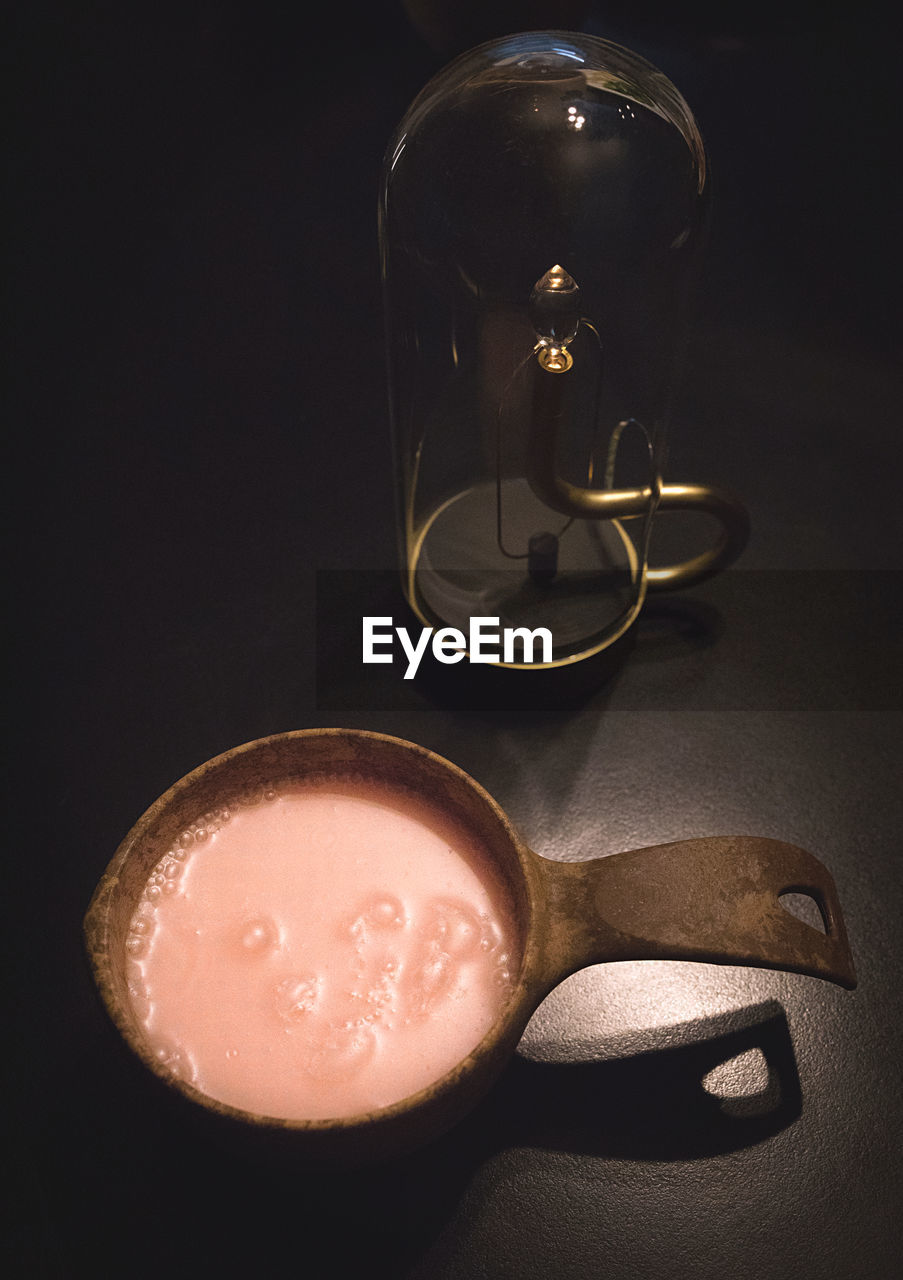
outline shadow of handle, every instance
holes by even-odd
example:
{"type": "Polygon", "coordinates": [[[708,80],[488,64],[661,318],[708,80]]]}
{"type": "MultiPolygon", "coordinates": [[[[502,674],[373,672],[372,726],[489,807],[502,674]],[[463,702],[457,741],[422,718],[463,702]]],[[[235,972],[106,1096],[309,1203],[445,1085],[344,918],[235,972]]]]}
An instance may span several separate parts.
{"type": "Polygon", "coordinates": [[[545,882],[547,905],[545,961],[547,979],[553,982],[591,964],[609,961],[644,959],[688,960],[785,970],[822,978],[852,989],[856,984],[855,972],[837,893],[830,873],[815,856],[781,841],[758,837],[713,837],[680,841],[580,863],[554,862],[537,857],[540,873],[545,882]],[[785,893],[807,894],[816,901],[825,924],[825,933],[791,914],[778,899],[785,893]]]}
{"type": "Polygon", "coordinates": [[[656,513],[670,511],[698,511],[715,517],[721,523],[721,533],[713,546],[688,560],[672,565],[647,569],[647,582],[650,590],[682,589],[698,583],[728,567],[740,556],[748,541],[750,529],[749,513],[740,500],[728,492],[712,486],[691,484],[672,484],[661,487],[656,513]]]}
{"type": "Polygon", "coordinates": [[[575,1063],[534,1061],[517,1056],[508,1073],[508,1095],[520,1091],[510,1102],[512,1135],[509,1145],[541,1146],[637,1160],[686,1160],[739,1150],[770,1137],[794,1122],[802,1112],[802,1091],[786,1014],[779,1004],[772,1002],[660,1031],[662,1047],[628,1056],[575,1063]],[[733,1090],[726,1096],[705,1081],[710,1072],[752,1052],[758,1052],[766,1080],[757,1079],[755,1092],[733,1090]]]}

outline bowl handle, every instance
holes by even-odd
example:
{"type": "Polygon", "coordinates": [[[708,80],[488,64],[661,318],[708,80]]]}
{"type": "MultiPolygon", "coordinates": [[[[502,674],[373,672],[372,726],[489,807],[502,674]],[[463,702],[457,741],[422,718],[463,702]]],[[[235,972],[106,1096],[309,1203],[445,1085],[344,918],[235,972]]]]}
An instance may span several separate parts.
{"type": "Polygon", "coordinates": [[[547,914],[544,949],[550,977],[558,980],[590,964],[615,960],[670,959],[771,968],[823,978],[850,989],[857,985],[853,962],[834,881],[822,863],[803,849],[765,837],[714,837],[680,841],[583,862],[555,862],[534,856],[546,888],[547,914]],[[802,893],[816,900],[826,932],[794,916],[778,899],[785,893],[802,893]]]}

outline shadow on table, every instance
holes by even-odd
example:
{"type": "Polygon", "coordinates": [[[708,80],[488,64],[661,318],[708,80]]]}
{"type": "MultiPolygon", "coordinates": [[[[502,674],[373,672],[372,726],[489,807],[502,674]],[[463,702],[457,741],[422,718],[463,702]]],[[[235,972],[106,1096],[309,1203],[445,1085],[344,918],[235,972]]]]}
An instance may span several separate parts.
{"type": "Polygon", "coordinates": [[[399,1230],[397,1245],[409,1259],[416,1258],[441,1230],[479,1166],[507,1148],[533,1147],[617,1160],[689,1161],[756,1145],[790,1125],[802,1112],[802,1095],[789,1028],[782,1006],[768,1001],[728,1015],[697,1021],[672,1029],[678,1046],[607,1061],[563,1064],[529,1061],[518,1054],[486,1100],[454,1131],[422,1151],[373,1169],[325,1176],[317,1188],[326,1216],[353,1200],[360,1229],[368,1234],[394,1220],[399,1230]],[[760,1065],[752,1092],[738,1091],[736,1073],[723,1092],[713,1082],[722,1066],[753,1055],[760,1065]]]}
{"type": "MultiPolygon", "coordinates": [[[[771,1002],[668,1029],[669,1048],[596,1062],[560,1063],[528,1061],[518,1053],[488,1096],[456,1129],[421,1151],[375,1166],[346,1172],[283,1161],[276,1167],[232,1155],[202,1139],[173,1111],[151,1102],[101,1036],[84,1040],[79,1058],[49,1088],[38,1087],[42,1107],[24,1107],[20,1178],[41,1219],[41,1274],[67,1276],[90,1264],[96,1274],[112,1274],[125,1257],[131,1277],[202,1271],[237,1275],[252,1267],[266,1271],[279,1259],[322,1257],[333,1275],[365,1269],[368,1276],[403,1276],[440,1235],[481,1167],[504,1152],[531,1147],[584,1155],[602,1160],[686,1161],[753,1146],[790,1125],[801,1113],[801,1092],[788,1024],[781,1005],[771,1002]],[[760,1067],[752,1092],[728,1088],[722,1097],[712,1083],[720,1066],[752,1052],[760,1067]]],[[[599,1050],[618,1053],[618,1043],[599,1050]]]]}
{"type": "Polygon", "coordinates": [[[762,1141],[790,1125],[802,1112],[802,1095],[789,1028],[782,1006],[769,1001],[734,1014],[691,1022],[670,1033],[683,1042],[674,1047],[598,1062],[567,1064],[535,1062],[517,1056],[509,1073],[505,1111],[510,1113],[512,1141],[605,1157],[651,1161],[689,1160],[737,1150],[762,1141]],[[520,1135],[514,1109],[531,1118],[520,1135]]]}

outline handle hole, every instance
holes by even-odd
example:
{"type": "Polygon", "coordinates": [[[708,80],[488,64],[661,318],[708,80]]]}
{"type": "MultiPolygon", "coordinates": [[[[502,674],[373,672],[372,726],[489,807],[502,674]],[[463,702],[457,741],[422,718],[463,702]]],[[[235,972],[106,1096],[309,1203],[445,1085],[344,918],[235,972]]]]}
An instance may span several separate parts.
{"type": "Polygon", "coordinates": [[[797,890],[790,890],[779,895],[779,901],[786,911],[793,916],[820,933],[827,934],[828,928],[826,912],[820,900],[811,893],[797,890]]]}
{"type": "Polygon", "coordinates": [[[720,1102],[722,1111],[739,1118],[765,1114],[773,1110],[780,1098],[780,1088],[770,1069],[768,1061],[760,1048],[753,1047],[720,1063],[704,1076],[701,1083],[704,1090],[720,1102]]]}

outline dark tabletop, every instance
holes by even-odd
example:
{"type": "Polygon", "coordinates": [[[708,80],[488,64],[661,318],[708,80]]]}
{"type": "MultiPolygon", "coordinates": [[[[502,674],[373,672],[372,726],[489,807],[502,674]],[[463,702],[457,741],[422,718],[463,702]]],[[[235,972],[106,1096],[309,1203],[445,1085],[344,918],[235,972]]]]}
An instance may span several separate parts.
{"type": "Polygon", "coordinates": [[[317,677],[318,603],[343,574],[349,628],[396,563],[375,215],[382,149],[409,100],[457,46],[432,47],[396,4],[345,5],[303,19],[282,4],[228,4],[23,6],[13,50],[11,417],[9,474],[20,581],[9,594],[18,652],[11,669],[13,774],[6,937],[11,1001],[6,1107],[17,1192],[6,1231],[16,1274],[126,1276],[293,1274],[636,1280],[892,1276],[901,1248],[901,1003],[900,567],[899,188],[900,127],[889,48],[863,9],[834,24],[803,5],[573,6],[577,23],[641,52],[676,81],[698,117],[716,177],[713,233],[685,379],[673,416],[668,479],[720,483],[741,492],[752,514],[752,540],[737,569],[646,611],[633,656],[618,677],[574,708],[513,714],[439,702],[415,685],[364,681],[351,635],[346,672],[317,677]],[[551,857],[584,858],[696,835],[744,833],[777,837],[816,852],[836,878],[858,969],[855,992],[792,974],[671,962],[595,966],[568,980],[538,1010],[511,1065],[479,1108],[446,1138],[408,1158],[352,1174],[260,1166],[220,1152],[147,1097],[111,1041],[81,953],[80,920],[98,878],[135,817],[177,777],[234,744],[280,730],[333,724],[392,732],[435,749],[472,773],[502,804],[534,849],[551,857]]]}

